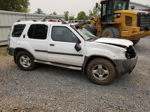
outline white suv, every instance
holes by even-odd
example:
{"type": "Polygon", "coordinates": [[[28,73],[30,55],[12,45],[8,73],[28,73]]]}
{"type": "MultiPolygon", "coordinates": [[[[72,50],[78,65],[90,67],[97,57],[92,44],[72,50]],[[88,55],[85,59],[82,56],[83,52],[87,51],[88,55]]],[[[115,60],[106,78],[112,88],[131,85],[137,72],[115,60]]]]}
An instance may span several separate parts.
{"type": "Polygon", "coordinates": [[[93,35],[85,29],[78,29],[73,26],[66,24],[48,22],[36,21],[21,21],[15,23],[12,28],[11,33],[10,40],[10,44],[8,50],[10,55],[14,56],[14,60],[20,69],[28,71],[32,70],[36,67],[36,63],[40,63],[58,66],[78,70],[82,70],[86,74],[91,81],[95,83],[104,85],[109,84],[114,80],[117,75],[121,74],[121,75],[132,72],[136,64],[137,60],[136,52],[133,47],[133,43],[130,41],[121,39],[103,38],[98,38],[93,35]]]}

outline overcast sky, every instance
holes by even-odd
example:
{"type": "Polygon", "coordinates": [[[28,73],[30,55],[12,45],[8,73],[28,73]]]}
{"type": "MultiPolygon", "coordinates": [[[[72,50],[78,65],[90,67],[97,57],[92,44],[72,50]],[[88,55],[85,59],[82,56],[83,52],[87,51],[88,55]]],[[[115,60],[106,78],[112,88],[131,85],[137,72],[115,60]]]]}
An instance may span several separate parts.
{"type": "MultiPolygon", "coordinates": [[[[48,14],[49,14],[55,11],[57,12],[57,14],[63,15],[64,13],[64,11],[69,11],[70,13],[70,15],[75,15],[80,11],[84,11],[88,13],[90,9],[92,9],[95,5],[96,2],[100,2],[100,0],[29,0],[30,2],[30,9],[31,13],[34,13],[35,12],[37,8],[41,8],[43,11],[44,12],[48,14]]],[[[132,0],[132,1],[140,3],[147,5],[150,5],[150,0],[132,0]]]]}

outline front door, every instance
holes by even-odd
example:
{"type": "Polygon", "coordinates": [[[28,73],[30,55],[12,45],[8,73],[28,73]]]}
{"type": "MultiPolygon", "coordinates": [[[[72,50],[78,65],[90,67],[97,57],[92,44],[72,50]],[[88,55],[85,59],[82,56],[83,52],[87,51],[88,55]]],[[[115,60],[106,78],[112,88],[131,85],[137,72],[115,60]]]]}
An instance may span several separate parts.
{"type": "Polygon", "coordinates": [[[77,42],[79,39],[73,32],[72,30],[65,26],[53,26],[51,32],[51,40],[49,46],[49,51],[48,49],[49,54],[47,55],[49,55],[49,59],[51,62],[63,64],[78,66],[82,66],[84,59],[84,44],[82,42],[80,43],[81,49],[79,52],[75,49],[75,46],[77,42]]]}

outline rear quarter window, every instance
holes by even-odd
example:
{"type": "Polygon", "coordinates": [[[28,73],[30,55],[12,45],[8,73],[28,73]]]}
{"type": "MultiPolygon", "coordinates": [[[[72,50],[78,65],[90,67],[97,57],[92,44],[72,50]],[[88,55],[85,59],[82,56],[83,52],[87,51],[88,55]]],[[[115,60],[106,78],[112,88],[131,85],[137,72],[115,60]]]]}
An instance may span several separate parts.
{"type": "Polygon", "coordinates": [[[12,37],[20,37],[23,32],[25,28],[25,24],[20,24],[18,25],[14,25],[14,27],[12,33],[12,37]]]}

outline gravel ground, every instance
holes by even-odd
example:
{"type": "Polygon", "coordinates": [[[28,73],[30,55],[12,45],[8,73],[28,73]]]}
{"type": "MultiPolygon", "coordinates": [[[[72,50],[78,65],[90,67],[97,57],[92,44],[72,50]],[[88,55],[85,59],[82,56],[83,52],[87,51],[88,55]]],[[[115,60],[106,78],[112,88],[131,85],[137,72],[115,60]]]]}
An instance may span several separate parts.
{"type": "Polygon", "coordinates": [[[114,83],[108,86],[104,86],[96,85],[88,81],[88,79],[78,71],[75,71],[52,66],[42,65],[37,69],[33,71],[29,72],[21,71],[14,63],[12,57],[8,56],[1,55],[0,58],[0,112],[150,112],[150,58],[149,60],[150,54],[150,37],[141,40],[139,44],[136,47],[138,54],[139,58],[138,63],[136,67],[132,73],[123,76],[116,79],[114,83]]]}

